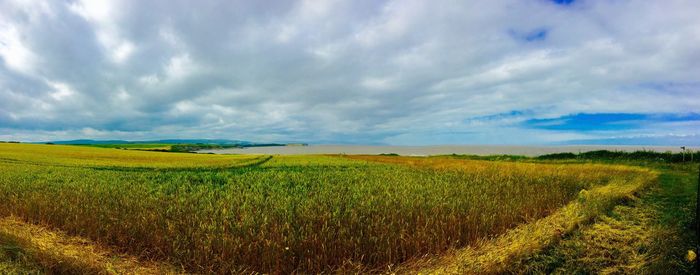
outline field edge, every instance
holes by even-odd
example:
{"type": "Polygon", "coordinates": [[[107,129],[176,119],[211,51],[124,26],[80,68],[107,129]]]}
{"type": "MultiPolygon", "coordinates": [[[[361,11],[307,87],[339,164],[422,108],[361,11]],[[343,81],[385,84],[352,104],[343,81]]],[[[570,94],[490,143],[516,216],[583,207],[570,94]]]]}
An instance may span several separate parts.
{"type": "Polygon", "coordinates": [[[474,245],[446,252],[441,255],[412,260],[398,266],[390,272],[400,274],[497,274],[506,273],[512,265],[557,243],[563,238],[584,224],[591,223],[598,216],[610,210],[615,206],[634,199],[640,192],[658,181],[659,172],[650,169],[634,167],[626,167],[630,169],[638,170],[639,174],[629,181],[614,179],[608,184],[580,192],[577,198],[555,212],[541,219],[528,223],[520,225],[493,239],[486,239],[474,245]]]}

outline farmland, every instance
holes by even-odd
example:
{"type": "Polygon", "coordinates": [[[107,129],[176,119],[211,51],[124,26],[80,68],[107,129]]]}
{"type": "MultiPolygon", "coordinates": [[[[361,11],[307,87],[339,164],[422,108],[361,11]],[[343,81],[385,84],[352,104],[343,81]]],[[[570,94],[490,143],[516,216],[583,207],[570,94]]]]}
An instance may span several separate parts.
{"type": "Polygon", "coordinates": [[[610,164],[505,162],[472,160],[448,157],[348,156],[330,155],[298,156],[234,155],[208,155],[138,151],[54,145],[0,144],[0,215],[61,231],[144,261],[158,261],[182,268],[184,272],[210,273],[253,272],[275,273],[362,272],[384,272],[392,270],[449,270],[425,259],[457,258],[462,260],[456,271],[504,272],[508,262],[516,261],[551,246],[552,242],[611,209],[656,182],[657,172],[648,169],[610,164]]]}

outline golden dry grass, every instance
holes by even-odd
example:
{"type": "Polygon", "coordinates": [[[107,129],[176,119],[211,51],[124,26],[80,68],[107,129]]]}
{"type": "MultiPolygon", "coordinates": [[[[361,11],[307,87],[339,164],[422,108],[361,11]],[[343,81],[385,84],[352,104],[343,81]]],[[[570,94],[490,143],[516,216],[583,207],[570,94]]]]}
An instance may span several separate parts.
{"type": "Polygon", "coordinates": [[[176,268],[165,263],[141,261],[132,256],[116,253],[104,247],[99,246],[88,240],[78,237],[66,235],[65,233],[40,226],[26,223],[17,217],[9,216],[0,218],[0,243],[10,243],[18,249],[31,261],[37,264],[35,271],[57,274],[83,274],[87,273],[96,274],[176,274],[180,273],[176,268]]]}

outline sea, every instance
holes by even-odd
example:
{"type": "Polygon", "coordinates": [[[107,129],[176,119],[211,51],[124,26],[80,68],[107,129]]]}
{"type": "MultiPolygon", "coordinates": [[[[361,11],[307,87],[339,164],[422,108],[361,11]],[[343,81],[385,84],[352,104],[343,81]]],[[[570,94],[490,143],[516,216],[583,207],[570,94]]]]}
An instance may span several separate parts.
{"type": "MultiPolygon", "coordinates": [[[[652,146],[612,145],[580,145],[558,146],[540,146],[476,145],[442,145],[420,146],[397,146],[375,145],[312,145],[300,146],[294,145],[292,146],[273,146],[238,148],[202,150],[197,153],[231,154],[252,154],[285,155],[332,154],[366,154],[370,155],[387,154],[396,154],[406,156],[422,156],[456,154],[477,155],[501,155],[505,154],[512,155],[535,156],[546,154],[568,152],[576,153],[599,150],[622,151],[629,152],[643,150],[661,152],[682,152],[681,148],[677,146],[652,146]]],[[[686,148],[686,150],[698,151],[700,148],[686,148]]]]}

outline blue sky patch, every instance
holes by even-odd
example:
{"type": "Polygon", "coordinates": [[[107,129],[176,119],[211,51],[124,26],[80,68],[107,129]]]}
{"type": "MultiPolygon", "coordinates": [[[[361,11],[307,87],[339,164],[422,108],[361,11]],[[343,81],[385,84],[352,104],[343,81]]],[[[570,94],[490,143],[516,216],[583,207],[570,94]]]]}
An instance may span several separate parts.
{"type": "Polygon", "coordinates": [[[525,40],[530,42],[534,41],[537,41],[546,39],[548,32],[548,31],[544,29],[539,29],[541,30],[536,30],[529,33],[524,37],[525,40]]]}
{"type": "Polygon", "coordinates": [[[646,114],[624,113],[601,113],[593,114],[582,113],[578,114],[567,115],[558,118],[538,119],[531,119],[524,122],[524,126],[531,128],[568,131],[604,131],[627,130],[641,128],[645,125],[651,123],[669,122],[692,121],[700,120],[700,114],[693,113],[687,114],[646,114]]]}
{"type": "Polygon", "coordinates": [[[507,32],[511,35],[510,36],[517,40],[521,40],[527,42],[529,42],[542,41],[546,39],[548,35],[548,30],[545,28],[539,28],[533,30],[524,32],[511,29],[507,32]]]}
{"type": "Polygon", "coordinates": [[[569,5],[576,1],[574,0],[552,0],[552,2],[553,2],[560,5],[569,5]]]}
{"type": "Polygon", "coordinates": [[[515,110],[509,112],[501,113],[490,115],[473,117],[466,120],[466,121],[475,120],[485,121],[494,120],[498,120],[508,118],[524,116],[531,115],[535,113],[531,110],[515,110]]]}

